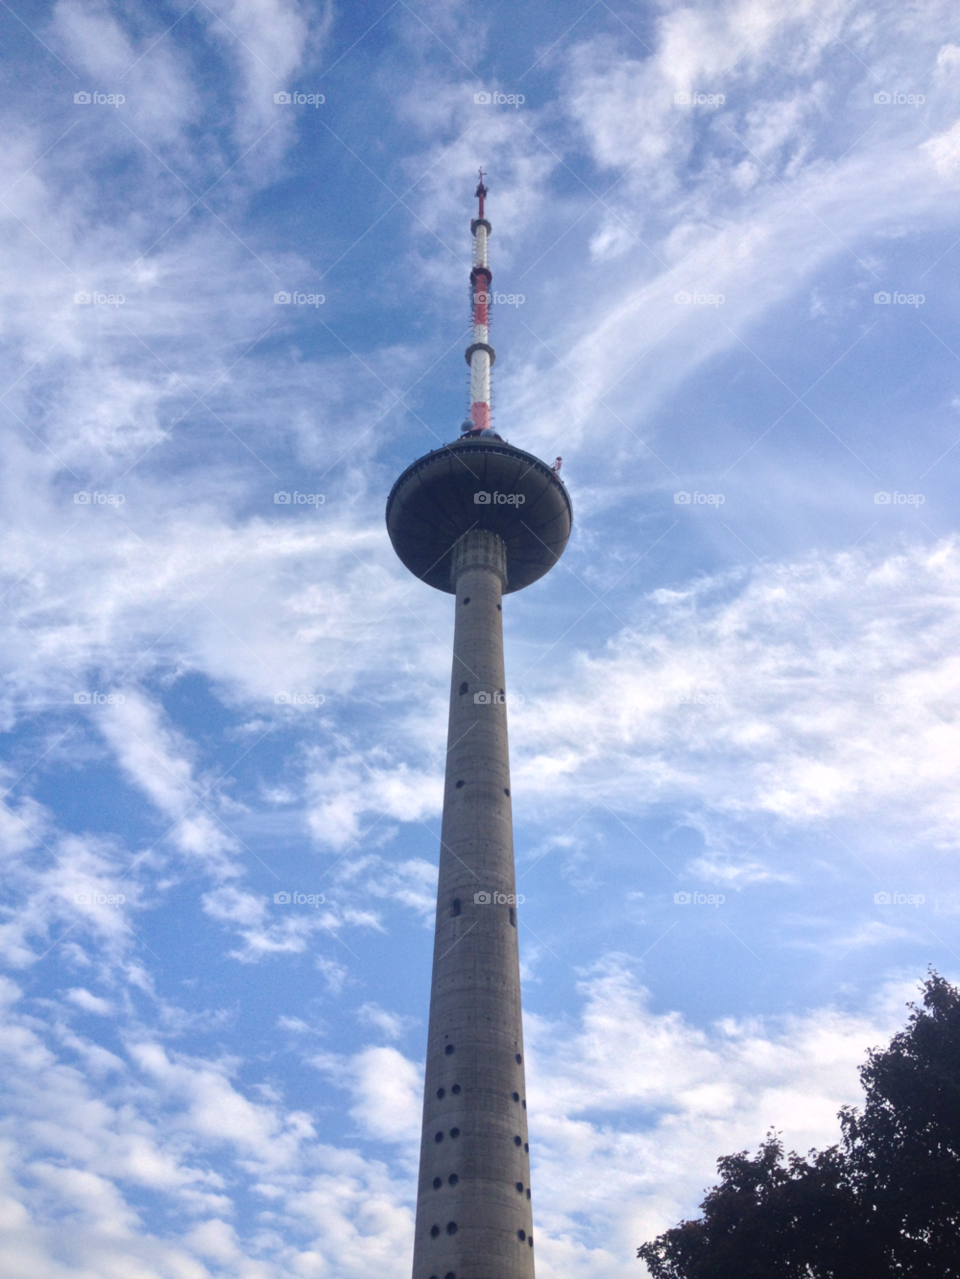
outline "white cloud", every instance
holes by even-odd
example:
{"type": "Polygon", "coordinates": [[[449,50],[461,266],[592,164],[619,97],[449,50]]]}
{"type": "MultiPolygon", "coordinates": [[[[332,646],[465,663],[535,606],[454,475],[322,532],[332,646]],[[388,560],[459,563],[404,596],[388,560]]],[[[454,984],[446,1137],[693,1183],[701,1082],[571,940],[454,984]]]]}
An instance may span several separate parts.
{"type": "Polygon", "coordinates": [[[952,780],[959,751],[960,669],[956,656],[960,546],[949,538],[933,547],[914,546],[890,557],[861,551],[759,567],[742,580],[706,579],[684,591],[654,591],[635,624],[622,630],[602,651],[578,656],[512,718],[515,791],[556,807],[558,794],[576,806],[601,797],[622,811],[670,801],[728,820],[764,815],[801,828],[821,818],[849,817],[904,835],[953,847],[959,814],[952,780]]]}

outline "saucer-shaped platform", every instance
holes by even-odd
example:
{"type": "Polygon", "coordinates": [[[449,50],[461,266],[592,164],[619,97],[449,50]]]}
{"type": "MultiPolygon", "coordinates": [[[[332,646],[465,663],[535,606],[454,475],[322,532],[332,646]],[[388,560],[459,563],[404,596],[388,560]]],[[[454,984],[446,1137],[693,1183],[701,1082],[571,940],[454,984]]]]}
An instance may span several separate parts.
{"type": "Polygon", "coordinates": [[[552,469],[534,456],[497,438],[461,439],[431,452],[410,465],[395,483],[388,499],[386,514],[388,534],[401,561],[417,577],[439,590],[454,593],[450,577],[450,552],[456,540],[472,528],[488,529],[499,534],[506,544],[508,563],[507,594],[534,583],[554,566],[566,547],[572,524],[572,507],[566,488],[552,469]]]}

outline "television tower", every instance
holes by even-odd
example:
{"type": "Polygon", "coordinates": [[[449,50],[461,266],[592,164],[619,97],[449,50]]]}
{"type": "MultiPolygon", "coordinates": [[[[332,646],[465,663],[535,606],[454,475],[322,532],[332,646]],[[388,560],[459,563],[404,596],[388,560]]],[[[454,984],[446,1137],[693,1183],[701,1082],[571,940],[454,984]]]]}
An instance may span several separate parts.
{"type": "Polygon", "coordinates": [[[413,1279],[534,1279],[534,1261],[503,644],[502,597],[534,583],[558,562],[571,532],[572,506],[558,470],[503,440],[490,423],[490,374],[495,358],[488,331],[490,224],[484,214],[485,185],[480,171],[478,216],[471,223],[474,246],[471,286],[474,337],[465,354],[470,369],[471,407],[458,439],[416,460],[399,476],[388,498],[386,516],[389,537],[402,563],[423,582],[456,596],[452,673],[413,1270],[413,1279]]]}

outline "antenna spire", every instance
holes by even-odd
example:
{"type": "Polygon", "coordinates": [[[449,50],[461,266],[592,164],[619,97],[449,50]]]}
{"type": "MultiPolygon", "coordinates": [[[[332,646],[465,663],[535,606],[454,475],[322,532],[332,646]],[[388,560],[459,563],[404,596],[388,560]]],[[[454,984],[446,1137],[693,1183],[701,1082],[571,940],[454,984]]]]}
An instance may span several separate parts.
{"type": "Polygon", "coordinates": [[[483,181],[483,170],[481,165],[479,172],[479,182],[474,195],[479,199],[479,207],[478,216],[480,219],[484,218],[484,199],[487,193],[487,189],[483,181]]]}
{"type": "Polygon", "coordinates": [[[464,354],[471,371],[470,382],[470,414],[463,427],[464,435],[474,431],[491,430],[490,411],[490,372],[496,357],[495,351],[489,344],[489,306],[492,275],[488,263],[488,239],[492,229],[484,213],[484,203],[487,193],[482,167],[479,171],[479,181],[475,194],[479,201],[479,216],[471,221],[471,229],[474,239],[473,265],[470,277],[473,326],[473,341],[464,354]]]}

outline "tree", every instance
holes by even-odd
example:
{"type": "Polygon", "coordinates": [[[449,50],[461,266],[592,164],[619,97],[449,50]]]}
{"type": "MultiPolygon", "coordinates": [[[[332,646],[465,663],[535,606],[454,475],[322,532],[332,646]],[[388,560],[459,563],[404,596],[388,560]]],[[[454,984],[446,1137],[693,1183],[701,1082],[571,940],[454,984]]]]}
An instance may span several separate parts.
{"type": "Polygon", "coordinates": [[[867,1096],[862,1111],[846,1106],[840,1112],[842,1142],[824,1151],[785,1155],[781,1140],[771,1131],[754,1159],[745,1151],[718,1160],[719,1182],[704,1199],[699,1220],[682,1222],[637,1250],[656,1279],[960,1279],[960,991],[932,970],[923,987],[922,1008],[912,1004],[907,1026],[884,1050],[871,1049],[859,1075],[867,1096]]]}

